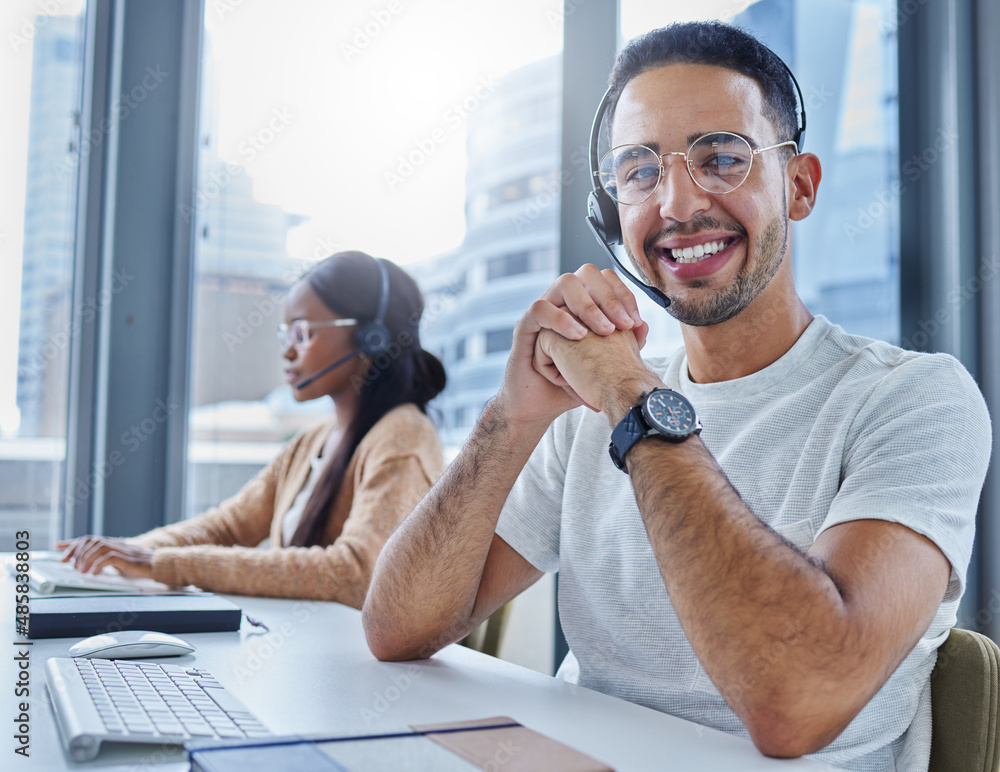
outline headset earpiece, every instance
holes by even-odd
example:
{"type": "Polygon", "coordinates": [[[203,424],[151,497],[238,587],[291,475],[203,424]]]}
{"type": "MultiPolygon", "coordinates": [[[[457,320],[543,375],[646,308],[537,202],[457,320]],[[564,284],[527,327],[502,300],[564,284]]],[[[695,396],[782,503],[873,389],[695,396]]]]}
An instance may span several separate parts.
{"type": "Polygon", "coordinates": [[[376,264],[379,270],[380,280],[379,301],[376,309],[375,318],[371,321],[360,324],[356,332],[355,344],[360,354],[368,356],[376,356],[382,353],[389,347],[391,340],[391,333],[385,322],[390,286],[389,276],[384,264],[380,259],[375,259],[376,264]]]}
{"type": "Polygon", "coordinates": [[[588,196],[588,219],[600,240],[609,245],[622,244],[621,227],[617,207],[612,199],[602,188],[598,187],[590,192],[588,196]]]}
{"type": "Polygon", "coordinates": [[[377,321],[373,321],[362,324],[358,329],[356,335],[356,346],[362,355],[371,356],[376,356],[388,348],[391,336],[389,330],[384,324],[377,321]]]}
{"type": "Polygon", "coordinates": [[[599,240],[606,247],[622,243],[621,227],[617,205],[604,189],[599,180],[599,165],[598,146],[600,133],[611,96],[611,92],[609,88],[605,93],[596,113],[592,126],[589,149],[592,190],[588,197],[588,220],[599,240]]]}

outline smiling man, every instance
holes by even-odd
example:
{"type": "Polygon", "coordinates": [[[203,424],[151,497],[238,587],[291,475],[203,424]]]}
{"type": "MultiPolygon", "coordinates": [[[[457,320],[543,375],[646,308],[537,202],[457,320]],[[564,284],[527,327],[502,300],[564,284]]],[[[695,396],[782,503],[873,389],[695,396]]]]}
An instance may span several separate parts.
{"type": "Polygon", "coordinates": [[[708,23],[676,25],[633,40],[620,54],[612,75],[607,114],[612,148],[601,160],[599,178],[620,219],[623,242],[637,272],[669,299],[668,311],[681,321],[685,347],[664,360],[639,357],[647,330],[632,296],[615,273],[587,266],[558,280],[518,323],[502,389],[486,408],[464,450],[383,549],[364,606],[369,646],[382,659],[425,657],[461,636],[548,571],[559,571],[559,608],[570,650],[559,677],[751,739],[763,753],[776,756],[812,755],[849,770],[927,770],[930,738],[930,674],[938,648],[955,622],[973,542],[975,513],[990,454],[990,424],[984,401],[969,374],[951,356],[918,354],[851,335],[804,307],[793,284],[791,223],[811,213],[822,173],[818,158],[800,151],[793,86],[788,71],[771,51],[735,27],[708,23]]]}

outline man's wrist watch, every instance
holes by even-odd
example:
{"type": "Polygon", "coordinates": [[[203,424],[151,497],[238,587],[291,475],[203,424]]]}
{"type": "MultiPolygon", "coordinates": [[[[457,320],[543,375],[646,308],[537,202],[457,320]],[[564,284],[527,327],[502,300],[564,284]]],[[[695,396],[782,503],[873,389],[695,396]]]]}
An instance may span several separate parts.
{"type": "Polygon", "coordinates": [[[612,460],[617,468],[628,473],[625,463],[625,456],[637,442],[645,437],[659,436],[672,441],[678,442],[701,432],[702,427],[692,404],[681,393],[665,388],[660,388],[641,395],[639,400],[625,415],[612,432],[609,452],[612,460]]]}

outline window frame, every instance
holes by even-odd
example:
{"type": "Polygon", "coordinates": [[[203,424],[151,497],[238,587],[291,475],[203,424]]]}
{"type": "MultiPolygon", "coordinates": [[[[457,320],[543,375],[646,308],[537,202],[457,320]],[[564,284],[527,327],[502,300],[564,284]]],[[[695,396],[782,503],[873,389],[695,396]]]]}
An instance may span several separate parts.
{"type": "Polygon", "coordinates": [[[186,448],[193,240],[191,225],[177,214],[194,201],[200,58],[204,0],[179,0],[175,3],[146,3],[139,0],[89,0],[85,13],[81,133],[98,138],[82,156],[79,169],[72,312],[75,331],[70,351],[62,537],[89,532],[128,536],[178,519],[182,513],[186,448]],[[127,202],[128,217],[119,217],[119,202],[127,202]],[[164,185],[148,185],[150,179],[164,180],[164,185]]]}

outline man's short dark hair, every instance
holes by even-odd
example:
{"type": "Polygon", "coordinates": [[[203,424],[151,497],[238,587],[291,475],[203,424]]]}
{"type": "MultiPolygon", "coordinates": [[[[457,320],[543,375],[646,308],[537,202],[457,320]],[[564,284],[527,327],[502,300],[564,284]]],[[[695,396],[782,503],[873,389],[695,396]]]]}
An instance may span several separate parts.
{"type": "Polygon", "coordinates": [[[778,141],[795,138],[799,123],[797,116],[795,90],[786,67],[777,55],[749,33],[735,26],[716,21],[675,24],[648,32],[630,41],[618,55],[610,76],[611,96],[607,113],[609,129],[621,93],[633,78],[651,69],[668,64],[682,63],[712,65],[734,70],[754,80],[760,87],[763,95],[765,116],[779,131],[778,141]]]}

